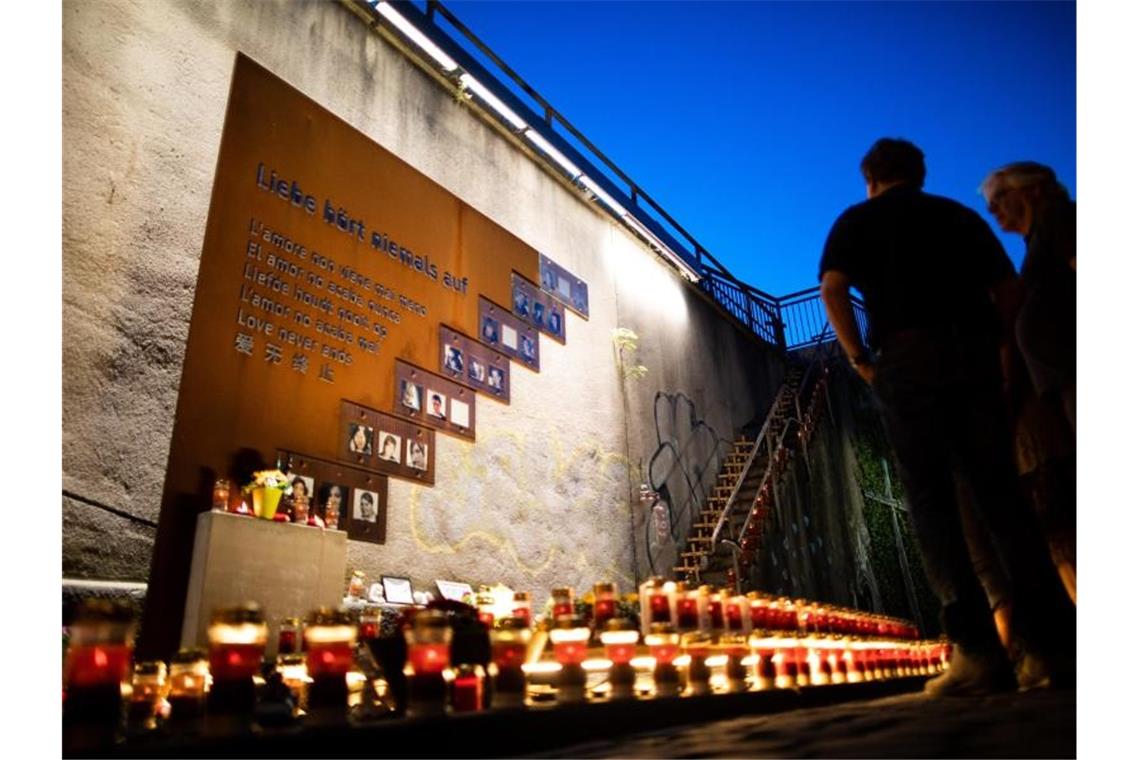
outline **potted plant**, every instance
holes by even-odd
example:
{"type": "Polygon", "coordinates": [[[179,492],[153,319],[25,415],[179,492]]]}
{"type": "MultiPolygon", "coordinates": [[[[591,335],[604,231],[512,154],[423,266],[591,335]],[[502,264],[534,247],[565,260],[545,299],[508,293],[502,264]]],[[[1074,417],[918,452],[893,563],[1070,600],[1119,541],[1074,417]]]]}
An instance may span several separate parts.
{"type": "Polygon", "coordinates": [[[243,492],[252,495],[253,509],[255,516],[264,519],[273,520],[282,496],[292,494],[292,485],[287,475],[279,470],[273,469],[254,472],[252,481],[243,487],[243,492]]]}

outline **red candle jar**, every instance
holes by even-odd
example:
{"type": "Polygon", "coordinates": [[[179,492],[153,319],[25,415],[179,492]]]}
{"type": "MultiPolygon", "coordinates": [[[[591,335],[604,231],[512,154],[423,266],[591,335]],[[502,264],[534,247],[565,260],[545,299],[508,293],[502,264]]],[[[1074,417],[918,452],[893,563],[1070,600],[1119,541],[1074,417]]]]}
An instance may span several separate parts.
{"type": "Polygon", "coordinates": [[[712,648],[712,638],[710,634],[702,632],[691,632],[682,635],[682,646],[685,653],[689,658],[688,673],[689,692],[694,695],[702,695],[710,693],[710,681],[711,673],[707,661],[712,648]]]}
{"type": "Polygon", "coordinates": [[[724,603],[725,624],[728,631],[733,632],[741,632],[744,630],[743,619],[743,613],[740,602],[741,597],[727,597],[724,603]]]}
{"type": "Polygon", "coordinates": [[[499,620],[490,634],[492,663],[490,667],[492,679],[492,707],[520,706],[525,702],[526,682],[522,666],[526,659],[527,651],[532,634],[530,628],[520,617],[510,617],[499,620]]]}
{"type": "Polygon", "coordinates": [[[277,655],[279,656],[291,654],[299,651],[300,639],[300,622],[298,618],[294,617],[288,617],[281,620],[279,625],[278,634],[277,655]]]}
{"type": "Polygon", "coordinates": [[[462,663],[455,668],[451,688],[452,697],[451,702],[453,712],[470,712],[483,710],[484,672],[480,664],[462,663]]]}
{"type": "Polygon", "coordinates": [[[530,627],[532,620],[530,593],[523,591],[514,592],[513,603],[512,616],[523,620],[526,626],[530,627]]]}
{"type": "Polygon", "coordinates": [[[676,603],[678,626],[679,631],[695,631],[700,628],[699,601],[699,592],[695,591],[678,592],[676,603]]]}
{"type": "Polygon", "coordinates": [[[655,688],[657,696],[673,696],[680,692],[680,677],[674,662],[680,652],[680,636],[669,623],[651,623],[650,631],[645,637],[645,642],[656,663],[654,671],[655,688]]]}
{"type": "Polygon", "coordinates": [[[253,678],[259,671],[268,635],[268,629],[260,607],[255,602],[215,611],[207,631],[209,653],[210,673],[214,682],[244,682],[253,678]]]}
{"type": "Polygon", "coordinates": [[[774,660],[776,640],[767,632],[754,628],[748,642],[751,651],[755,658],[755,671],[757,687],[761,690],[776,688],[776,670],[774,660]]]}
{"type": "Polygon", "coordinates": [[[449,666],[452,631],[445,613],[435,609],[425,609],[417,613],[411,626],[404,631],[407,644],[407,664],[404,672],[408,674],[408,700],[407,711],[410,716],[437,715],[444,712],[447,688],[443,673],[449,666]]]}
{"type": "Polygon", "coordinates": [[[83,753],[113,744],[121,715],[123,689],[127,682],[131,665],[133,628],[133,614],[125,605],[107,600],[90,600],[80,607],[70,628],[70,643],[64,666],[63,749],[65,754],[83,753]]]}
{"type": "Polygon", "coordinates": [[[650,623],[669,623],[671,619],[668,594],[661,587],[651,590],[649,597],[650,617],[650,623]]]}
{"type": "Polygon", "coordinates": [[[555,659],[561,664],[558,682],[558,702],[577,702],[585,699],[586,674],[581,664],[585,659],[590,635],[590,630],[583,619],[576,616],[565,615],[558,618],[549,635],[554,648],[555,659]]]}
{"type": "Polygon", "coordinates": [[[616,615],[616,584],[609,582],[599,582],[594,585],[594,629],[600,631],[604,629],[608,621],[616,615]]]}
{"type": "Polygon", "coordinates": [[[381,616],[380,610],[370,609],[361,612],[358,627],[358,635],[361,640],[367,640],[376,639],[380,636],[381,616]]]}
{"type": "Polygon", "coordinates": [[[489,630],[495,626],[495,601],[494,596],[489,591],[482,591],[476,595],[475,604],[477,611],[478,620],[489,630]]]}
{"type": "Polygon", "coordinates": [[[665,581],[663,577],[655,576],[648,579],[639,586],[638,594],[640,609],[640,621],[642,633],[647,634],[651,625],[655,622],[671,622],[669,607],[668,594],[665,588],[665,581]]]}
{"type": "Polygon", "coordinates": [[[706,586],[701,589],[707,597],[706,609],[709,620],[709,626],[713,632],[722,631],[725,627],[723,597],[719,591],[712,591],[706,586]]]}
{"type": "Polygon", "coordinates": [[[227,478],[220,478],[215,481],[212,496],[212,511],[219,512],[225,512],[229,511],[230,498],[233,487],[232,481],[227,478]]]}
{"type": "Polygon", "coordinates": [[[573,589],[568,587],[558,587],[551,590],[552,608],[551,619],[557,621],[559,617],[568,616],[572,616],[574,613],[573,589]]]}
{"type": "Polygon", "coordinates": [[[630,663],[636,652],[636,647],[640,635],[633,621],[619,618],[613,618],[607,622],[606,629],[600,635],[606,656],[611,662],[609,680],[611,689],[610,693],[612,699],[623,699],[632,697],[637,674],[630,663]]]}
{"type": "Polygon", "coordinates": [[[357,627],[351,614],[343,609],[321,608],[308,615],[304,631],[304,638],[306,646],[308,675],[315,680],[328,677],[342,680],[354,664],[354,651],[357,635],[357,627]]]}

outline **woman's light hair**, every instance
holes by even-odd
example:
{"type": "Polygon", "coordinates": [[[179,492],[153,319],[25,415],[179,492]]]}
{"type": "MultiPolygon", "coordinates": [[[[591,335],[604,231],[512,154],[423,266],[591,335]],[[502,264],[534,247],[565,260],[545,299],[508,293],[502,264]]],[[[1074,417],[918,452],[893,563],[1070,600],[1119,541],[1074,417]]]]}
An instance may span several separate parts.
{"type": "Polygon", "coordinates": [[[1057,179],[1055,172],[1047,166],[1033,161],[1021,161],[1008,164],[992,171],[986,176],[978,190],[989,204],[996,191],[1003,189],[1019,189],[1027,187],[1040,187],[1043,196],[1069,198],[1068,191],[1057,179]]]}

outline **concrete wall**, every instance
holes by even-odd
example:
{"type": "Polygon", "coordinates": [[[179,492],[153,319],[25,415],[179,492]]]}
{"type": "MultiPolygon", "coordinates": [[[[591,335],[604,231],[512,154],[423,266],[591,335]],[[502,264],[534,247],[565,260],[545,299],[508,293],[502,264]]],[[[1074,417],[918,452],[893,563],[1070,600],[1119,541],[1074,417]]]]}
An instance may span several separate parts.
{"type": "Polygon", "coordinates": [[[684,539],[692,509],[715,478],[727,441],[769,403],[779,368],[775,355],[735,326],[627,232],[551,177],[340,5],[328,2],[160,2],[156,0],[64,2],[63,66],[64,138],[64,419],[63,424],[64,574],[77,577],[146,580],[217,151],[235,53],[243,51],[514,234],[586,280],[590,284],[591,320],[569,315],[567,346],[542,338],[543,372],[513,372],[510,407],[479,399],[477,444],[438,436],[436,487],[422,488],[394,479],[390,482],[388,540],[383,546],[350,542],[349,565],[370,574],[408,574],[421,589],[438,577],[507,583],[545,597],[550,586],[615,578],[628,590],[637,575],[672,568],[674,539],[684,539]],[[647,541],[645,509],[630,502],[642,481],[667,494],[672,513],[670,541],[647,541]],[[616,327],[631,328],[641,337],[631,361],[649,368],[643,379],[624,379],[611,336],[616,327]]]}

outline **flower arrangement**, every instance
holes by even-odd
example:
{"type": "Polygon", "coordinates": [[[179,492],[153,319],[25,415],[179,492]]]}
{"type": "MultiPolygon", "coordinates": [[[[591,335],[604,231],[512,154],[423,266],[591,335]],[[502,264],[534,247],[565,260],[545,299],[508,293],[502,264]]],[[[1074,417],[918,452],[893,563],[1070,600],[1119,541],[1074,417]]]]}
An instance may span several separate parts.
{"type": "Polygon", "coordinates": [[[282,496],[292,494],[292,487],[289,477],[279,469],[257,471],[253,473],[252,480],[243,487],[243,493],[252,495],[254,513],[258,518],[273,520],[282,496]]]}

